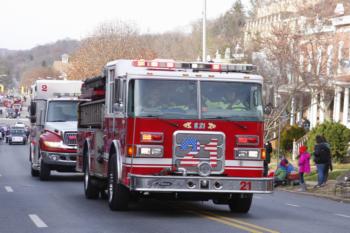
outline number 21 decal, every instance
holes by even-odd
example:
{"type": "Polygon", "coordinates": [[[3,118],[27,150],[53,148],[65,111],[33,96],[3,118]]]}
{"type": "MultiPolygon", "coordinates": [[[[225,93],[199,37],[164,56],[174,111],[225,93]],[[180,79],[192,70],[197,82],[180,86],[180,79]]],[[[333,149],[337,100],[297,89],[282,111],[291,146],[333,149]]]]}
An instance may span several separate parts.
{"type": "Polygon", "coordinates": [[[251,181],[241,181],[240,184],[240,190],[251,190],[251,181]]]}

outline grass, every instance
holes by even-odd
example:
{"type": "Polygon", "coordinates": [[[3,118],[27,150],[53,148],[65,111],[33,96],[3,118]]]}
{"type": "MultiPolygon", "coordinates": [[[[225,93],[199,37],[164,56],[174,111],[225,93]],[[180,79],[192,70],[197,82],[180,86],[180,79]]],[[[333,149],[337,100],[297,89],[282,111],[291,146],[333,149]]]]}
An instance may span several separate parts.
{"type": "MultiPolygon", "coordinates": [[[[336,180],[337,177],[344,174],[345,173],[350,171],[350,163],[343,164],[335,163],[333,165],[333,171],[330,171],[329,174],[329,180],[336,180]]],[[[317,181],[317,176],[316,167],[312,161],[311,168],[311,173],[306,175],[305,176],[305,180],[310,181],[317,181]]],[[[275,170],[277,166],[277,160],[273,159],[269,165],[270,170],[275,170]]],[[[297,161],[293,161],[289,160],[293,165],[296,168],[298,168],[297,161]]]]}
{"type": "MultiPolygon", "coordinates": [[[[337,177],[344,174],[345,173],[350,171],[350,169],[332,169],[334,170],[329,172],[329,178],[327,179],[332,180],[336,180],[337,177]]],[[[306,175],[305,176],[305,180],[312,181],[317,181],[317,174],[316,170],[313,170],[310,174],[306,175]]]]}

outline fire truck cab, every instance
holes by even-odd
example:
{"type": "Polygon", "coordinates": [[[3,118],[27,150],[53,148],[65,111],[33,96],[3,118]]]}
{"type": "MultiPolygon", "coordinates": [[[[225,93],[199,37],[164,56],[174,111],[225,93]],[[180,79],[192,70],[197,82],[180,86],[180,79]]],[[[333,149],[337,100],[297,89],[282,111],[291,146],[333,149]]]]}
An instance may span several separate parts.
{"type": "Polygon", "coordinates": [[[100,193],[107,191],[110,210],[126,210],[130,200],[137,197],[201,200],[212,200],[217,204],[228,204],[232,212],[245,213],[249,211],[254,193],[273,193],[273,178],[263,177],[263,161],[265,157],[263,146],[263,122],[262,87],[263,77],[254,74],[255,67],[247,64],[228,64],[193,62],[177,62],[170,60],[117,60],[107,64],[102,76],[88,79],[83,84],[81,97],[90,101],[80,103],[78,109],[78,149],[77,170],[84,172],[84,180],[85,196],[90,199],[97,199],[100,193]]]}

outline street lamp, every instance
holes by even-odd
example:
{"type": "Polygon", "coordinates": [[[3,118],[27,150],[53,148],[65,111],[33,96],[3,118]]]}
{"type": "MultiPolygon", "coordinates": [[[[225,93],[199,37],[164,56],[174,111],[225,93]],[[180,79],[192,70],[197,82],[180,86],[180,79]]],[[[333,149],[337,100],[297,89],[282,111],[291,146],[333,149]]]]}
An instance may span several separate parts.
{"type": "Polygon", "coordinates": [[[203,26],[202,24],[203,29],[202,32],[203,30],[202,37],[202,61],[205,62],[206,62],[206,0],[203,0],[203,26]]]}

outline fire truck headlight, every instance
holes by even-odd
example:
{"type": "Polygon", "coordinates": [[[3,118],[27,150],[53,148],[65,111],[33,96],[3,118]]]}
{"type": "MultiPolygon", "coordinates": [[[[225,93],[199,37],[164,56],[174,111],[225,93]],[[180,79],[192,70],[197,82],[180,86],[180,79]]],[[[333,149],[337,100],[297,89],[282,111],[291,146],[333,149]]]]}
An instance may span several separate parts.
{"type": "Polygon", "coordinates": [[[140,155],[143,156],[151,155],[151,148],[143,147],[145,148],[140,148],[140,155]]]}
{"type": "Polygon", "coordinates": [[[248,154],[248,151],[238,151],[237,156],[240,158],[246,158],[248,154]]]}
{"type": "Polygon", "coordinates": [[[259,155],[258,151],[249,151],[248,156],[250,158],[258,158],[259,156],[259,155]]]}
{"type": "Polygon", "coordinates": [[[163,155],[163,146],[147,145],[138,145],[138,150],[137,156],[140,157],[162,157],[163,155]]]}
{"type": "Polygon", "coordinates": [[[238,159],[260,159],[260,154],[258,150],[256,149],[235,149],[235,158],[238,159]]]}
{"type": "Polygon", "coordinates": [[[154,147],[156,148],[152,148],[152,156],[156,156],[159,157],[163,156],[163,149],[160,147],[154,147]]]}
{"type": "Polygon", "coordinates": [[[63,142],[56,142],[48,141],[44,141],[45,146],[53,148],[57,148],[61,147],[62,143],[63,142]]]}

